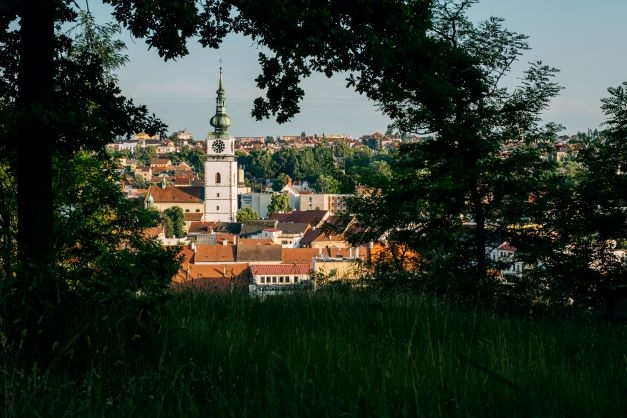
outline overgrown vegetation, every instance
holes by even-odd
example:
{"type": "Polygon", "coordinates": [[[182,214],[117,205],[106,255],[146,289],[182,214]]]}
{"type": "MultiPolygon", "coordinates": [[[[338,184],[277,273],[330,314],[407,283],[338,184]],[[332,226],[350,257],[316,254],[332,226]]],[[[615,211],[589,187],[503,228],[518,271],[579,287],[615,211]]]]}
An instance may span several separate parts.
{"type": "Polygon", "coordinates": [[[236,294],[222,295],[187,293],[175,295],[168,305],[168,314],[162,318],[158,339],[142,345],[141,357],[127,350],[126,356],[112,360],[108,355],[118,340],[97,340],[101,351],[85,374],[16,367],[3,353],[0,376],[2,415],[7,418],[31,416],[131,417],[142,416],[194,417],[211,416],[256,417],[336,417],[341,416],[398,417],[422,416],[435,417],[622,417],[627,409],[626,357],[627,329],[584,317],[554,322],[502,318],[477,309],[458,308],[434,299],[399,296],[317,294],[259,299],[236,294]]]}
{"type": "Polygon", "coordinates": [[[118,339],[118,344],[110,345],[110,353],[127,351],[137,336],[147,336],[155,314],[167,296],[171,279],[178,269],[177,248],[165,249],[143,232],[157,223],[157,217],[123,195],[115,171],[116,163],[100,151],[103,145],[117,135],[124,135],[140,129],[162,129],[163,125],[140,106],[122,96],[113,70],[126,61],[122,43],[115,39],[121,28],[115,24],[97,25],[92,15],[58,1],[38,5],[33,2],[7,3],[2,6],[0,41],[4,52],[1,63],[2,147],[2,264],[3,275],[0,285],[0,325],[3,349],[22,361],[42,367],[55,364],[83,370],[102,353],[97,339],[118,339]],[[63,31],[49,24],[74,21],[76,26],[63,31]],[[20,21],[19,27],[10,23],[18,16],[20,21]]]}

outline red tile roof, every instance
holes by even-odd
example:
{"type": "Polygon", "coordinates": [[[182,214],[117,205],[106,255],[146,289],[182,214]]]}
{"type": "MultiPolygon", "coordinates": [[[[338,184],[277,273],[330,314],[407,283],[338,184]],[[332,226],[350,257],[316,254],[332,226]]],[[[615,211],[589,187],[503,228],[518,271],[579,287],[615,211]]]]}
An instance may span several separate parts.
{"type": "Polygon", "coordinates": [[[155,227],[147,228],[143,231],[147,236],[154,239],[159,237],[159,235],[163,234],[163,227],[161,226],[157,226],[155,227]]]}
{"type": "Polygon", "coordinates": [[[244,246],[255,246],[270,245],[274,245],[274,242],[270,239],[265,239],[245,238],[240,238],[239,243],[239,245],[244,246]]]}
{"type": "Polygon", "coordinates": [[[235,262],[236,246],[229,244],[226,245],[218,244],[216,245],[198,245],[196,248],[195,263],[205,263],[212,262],[214,263],[235,262]]]}
{"type": "Polygon", "coordinates": [[[326,255],[326,249],[310,248],[282,248],[282,263],[287,264],[298,263],[302,264],[311,263],[311,259],[315,257],[322,256],[326,255]]]}
{"type": "Polygon", "coordinates": [[[171,164],[171,160],[167,159],[151,159],[150,163],[152,167],[153,166],[157,165],[158,166],[170,166],[171,164]]]}
{"type": "Polygon", "coordinates": [[[152,186],[147,190],[153,198],[155,203],[204,203],[198,196],[190,193],[192,188],[179,188],[171,186],[167,186],[166,188],[152,186]]]}
{"type": "Polygon", "coordinates": [[[183,260],[182,263],[183,265],[191,263],[194,263],[194,259],[195,251],[193,250],[188,246],[184,246],[178,254],[183,256],[183,260]]]}
{"type": "Polygon", "coordinates": [[[241,288],[245,289],[249,281],[249,272],[247,264],[216,264],[208,265],[184,264],[172,281],[173,288],[190,288],[214,291],[226,291],[241,288]]]}
{"type": "Polygon", "coordinates": [[[306,275],[310,274],[311,270],[311,264],[278,264],[276,265],[251,265],[250,268],[251,273],[253,276],[260,275],[306,275]]]}
{"type": "Polygon", "coordinates": [[[498,248],[500,250],[512,252],[517,252],[517,248],[511,245],[507,242],[503,242],[498,248]]]}

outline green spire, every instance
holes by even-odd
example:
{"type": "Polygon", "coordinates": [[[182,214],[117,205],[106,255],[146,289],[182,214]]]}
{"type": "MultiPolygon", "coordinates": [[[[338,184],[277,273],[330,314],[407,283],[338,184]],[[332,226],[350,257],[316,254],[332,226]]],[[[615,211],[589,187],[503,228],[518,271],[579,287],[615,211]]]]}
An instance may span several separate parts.
{"type": "Polygon", "coordinates": [[[219,134],[226,133],[231,123],[230,117],[226,114],[225,101],[225,91],[223,86],[222,73],[222,66],[220,66],[219,84],[217,92],[216,105],[216,114],[211,118],[210,123],[215,129],[215,134],[219,134]]]}

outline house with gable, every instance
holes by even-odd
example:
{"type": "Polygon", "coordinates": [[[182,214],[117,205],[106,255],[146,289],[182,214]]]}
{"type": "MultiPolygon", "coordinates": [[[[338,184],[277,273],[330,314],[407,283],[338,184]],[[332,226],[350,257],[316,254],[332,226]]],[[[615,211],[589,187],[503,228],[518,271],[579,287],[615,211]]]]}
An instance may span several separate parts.
{"type": "Polygon", "coordinates": [[[150,167],[155,168],[168,168],[172,167],[172,163],[171,160],[167,159],[151,159],[150,163],[150,167]]]}
{"type": "Polygon", "coordinates": [[[202,214],[204,207],[204,200],[202,197],[203,188],[185,187],[176,187],[163,184],[159,186],[150,186],[145,197],[145,207],[153,207],[160,211],[164,210],[171,207],[178,206],[182,208],[184,213],[195,213],[202,214]]]}
{"type": "Polygon", "coordinates": [[[522,277],[523,270],[525,266],[524,263],[516,258],[517,248],[513,246],[508,242],[503,242],[495,248],[491,249],[488,254],[488,258],[497,264],[500,276],[506,280],[507,280],[507,276],[513,276],[522,277]]]}
{"type": "Polygon", "coordinates": [[[156,154],[159,155],[164,155],[169,153],[173,153],[177,151],[177,149],[176,144],[171,140],[167,139],[162,141],[161,142],[156,148],[156,154]]]}
{"type": "Polygon", "coordinates": [[[284,247],[298,248],[302,239],[307,231],[311,228],[310,224],[308,223],[278,222],[276,228],[281,231],[276,238],[275,242],[282,245],[284,247]]]}
{"type": "Polygon", "coordinates": [[[273,243],[282,245],[282,247],[298,248],[301,240],[306,232],[311,226],[307,223],[291,223],[279,222],[277,221],[274,227],[270,227],[264,228],[255,234],[250,235],[250,238],[266,239],[270,239],[273,243]]]}
{"type": "Polygon", "coordinates": [[[135,176],[142,178],[144,181],[149,182],[152,180],[153,176],[153,172],[151,167],[147,166],[136,166],[132,172],[135,176]]]}
{"type": "Polygon", "coordinates": [[[280,264],[278,265],[250,265],[250,278],[249,293],[253,296],[262,296],[289,293],[301,289],[309,289],[313,287],[310,264],[280,264]]]}

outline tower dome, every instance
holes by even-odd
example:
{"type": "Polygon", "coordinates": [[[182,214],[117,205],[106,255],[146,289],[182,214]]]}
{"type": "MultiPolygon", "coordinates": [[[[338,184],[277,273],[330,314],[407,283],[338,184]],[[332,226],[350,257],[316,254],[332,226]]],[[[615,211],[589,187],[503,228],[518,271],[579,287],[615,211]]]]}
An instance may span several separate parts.
{"type": "Polygon", "coordinates": [[[223,86],[222,73],[222,67],[220,67],[219,84],[218,90],[216,91],[217,95],[216,100],[216,112],[214,116],[210,119],[210,125],[214,127],[214,131],[217,137],[221,134],[226,133],[231,124],[231,118],[226,114],[225,99],[225,91],[223,86]]]}

